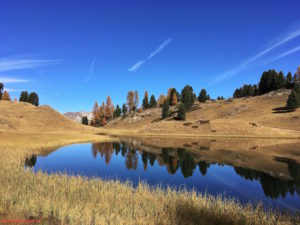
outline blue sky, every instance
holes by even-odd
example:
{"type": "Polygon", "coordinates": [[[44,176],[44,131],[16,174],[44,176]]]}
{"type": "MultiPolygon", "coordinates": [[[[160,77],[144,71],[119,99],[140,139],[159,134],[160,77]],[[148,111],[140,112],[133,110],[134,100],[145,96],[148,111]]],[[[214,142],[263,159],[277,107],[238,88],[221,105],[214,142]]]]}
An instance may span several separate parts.
{"type": "Polygon", "coordinates": [[[0,79],[13,97],[18,97],[21,90],[35,91],[40,95],[40,104],[48,104],[63,113],[69,111],[91,110],[95,100],[99,102],[105,101],[107,94],[111,96],[114,104],[122,104],[126,99],[126,93],[130,90],[138,90],[141,102],[145,90],[157,97],[162,93],[166,94],[168,87],[174,87],[180,90],[187,84],[192,85],[197,95],[201,88],[206,88],[211,96],[215,98],[219,95],[227,97],[232,95],[234,89],[246,83],[257,83],[263,71],[272,68],[278,70],[295,72],[300,63],[300,0],[289,0],[239,1],[235,0],[219,1],[176,1],[140,1],[104,1],[54,0],[50,1],[30,0],[2,0],[0,4],[0,79]]]}

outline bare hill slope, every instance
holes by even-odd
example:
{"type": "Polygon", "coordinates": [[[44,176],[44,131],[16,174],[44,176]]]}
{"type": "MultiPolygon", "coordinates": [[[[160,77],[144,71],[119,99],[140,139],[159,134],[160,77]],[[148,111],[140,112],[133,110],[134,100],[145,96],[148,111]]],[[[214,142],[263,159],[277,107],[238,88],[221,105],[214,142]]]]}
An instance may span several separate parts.
{"type": "MultiPolygon", "coordinates": [[[[197,135],[212,135],[249,136],[272,137],[300,137],[300,109],[293,112],[288,112],[284,109],[290,90],[279,90],[260,96],[238,99],[222,100],[214,102],[196,103],[193,107],[191,112],[187,112],[186,121],[178,121],[174,118],[161,119],[161,109],[159,108],[146,110],[140,113],[130,114],[127,118],[115,120],[106,126],[107,131],[131,132],[139,134],[158,134],[162,135],[166,134],[197,135]]],[[[172,112],[176,112],[176,108],[172,108],[172,112]]]]}
{"type": "Polygon", "coordinates": [[[28,103],[18,102],[0,101],[0,131],[36,131],[40,132],[47,131],[85,131],[93,129],[93,128],[79,124],[67,118],[56,111],[49,106],[42,106],[36,107],[28,103]]]}

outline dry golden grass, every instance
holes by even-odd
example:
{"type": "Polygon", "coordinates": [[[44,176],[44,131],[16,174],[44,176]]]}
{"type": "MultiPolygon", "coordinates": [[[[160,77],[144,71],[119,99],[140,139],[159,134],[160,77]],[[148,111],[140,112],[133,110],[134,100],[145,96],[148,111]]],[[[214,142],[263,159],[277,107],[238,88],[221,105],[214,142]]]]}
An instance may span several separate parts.
{"type": "Polygon", "coordinates": [[[269,211],[264,211],[261,207],[243,206],[232,200],[217,198],[205,194],[197,195],[196,193],[184,191],[180,192],[171,189],[163,190],[159,187],[150,189],[146,184],[140,184],[137,188],[133,188],[131,184],[114,181],[108,181],[63,175],[48,175],[40,172],[36,174],[29,170],[24,171],[24,161],[27,156],[44,152],[43,146],[50,149],[62,144],[87,141],[108,141],[109,137],[83,133],[39,133],[10,133],[0,134],[1,141],[0,146],[1,151],[0,158],[1,162],[0,171],[0,215],[4,218],[32,218],[43,219],[43,224],[294,224],[294,218],[269,211]]]}
{"type": "MultiPolygon", "coordinates": [[[[300,138],[300,127],[299,123],[300,115],[300,109],[293,112],[283,113],[278,108],[284,107],[289,94],[289,90],[280,90],[260,96],[229,100],[223,100],[214,102],[200,103],[197,102],[191,112],[188,112],[186,121],[179,121],[171,119],[167,119],[161,120],[161,109],[150,109],[137,114],[135,116],[114,122],[106,126],[106,132],[120,134],[129,132],[134,135],[138,135],[151,136],[155,135],[166,136],[190,136],[199,137],[204,136],[227,137],[250,137],[300,138]]],[[[172,110],[175,111],[174,107],[172,110]]]]}
{"type": "Polygon", "coordinates": [[[84,126],[73,121],[67,118],[56,111],[49,106],[42,106],[36,107],[28,103],[20,102],[0,101],[0,132],[3,131],[5,132],[10,131],[16,131],[45,132],[56,132],[75,131],[90,132],[94,132],[97,130],[95,128],[88,126],[84,126]]]}
{"type": "MultiPolygon", "coordinates": [[[[300,221],[292,217],[269,211],[264,211],[261,207],[249,206],[243,206],[236,202],[207,195],[198,195],[194,193],[185,191],[179,192],[170,189],[164,190],[158,187],[154,189],[149,188],[146,184],[140,184],[137,188],[133,188],[129,183],[125,184],[117,181],[107,181],[62,175],[48,175],[40,172],[36,174],[31,171],[24,171],[24,162],[27,157],[33,154],[42,154],[61,145],[82,142],[93,141],[97,142],[110,140],[110,138],[94,134],[100,130],[76,124],[48,107],[36,107],[23,103],[0,102],[0,214],[1,218],[34,218],[43,219],[43,224],[292,224],[300,221]]],[[[115,133],[124,133],[124,129],[115,133]]]]}

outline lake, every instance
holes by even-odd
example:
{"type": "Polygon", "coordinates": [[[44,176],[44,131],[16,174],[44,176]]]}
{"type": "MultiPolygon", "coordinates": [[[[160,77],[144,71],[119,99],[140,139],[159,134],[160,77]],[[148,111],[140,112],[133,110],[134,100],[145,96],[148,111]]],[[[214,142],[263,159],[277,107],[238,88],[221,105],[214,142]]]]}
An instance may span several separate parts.
{"type": "Polygon", "coordinates": [[[117,179],[123,181],[130,181],[135,185],[139,182],[145,182],[150,185],[159,185],[164,188],[169,186],[179,189],[195,190],[199,192],[236,198],[243,203],[251,202],[255,204],[260,201],[267,207],[279,209],[288,209],[294,211],[300,209],[300,166],[299,162],[300,154],[300,143],[290,140],[220,140],[192,139],[178,140],[154,138],[149,138],[142,140],[126,138],[116,142],[77,144],[50,150],[45,150],[42,155],[37,156],[33,155],[25,160],[25,166],[37,171],[41,170],[48,173],[66,173],[72,175],[80,175],[90,177],[98,177],[104,179],[117,179]]]}

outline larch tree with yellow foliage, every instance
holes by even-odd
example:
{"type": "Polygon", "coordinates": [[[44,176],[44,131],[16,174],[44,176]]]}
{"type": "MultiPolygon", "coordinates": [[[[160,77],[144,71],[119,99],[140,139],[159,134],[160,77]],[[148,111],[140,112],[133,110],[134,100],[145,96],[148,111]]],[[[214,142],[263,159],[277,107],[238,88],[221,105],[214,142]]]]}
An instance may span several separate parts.
{"type": "Polygon", "coordinates": [[[178,103],[177,95],[176,92],[173,92],[173,95],[171,101],[172,104],[170,105],[177,105],[178,103]]]}
{"type": "Polygon", "coordinates": [[[10,101],[11,101],[11,99],[9,93],[7,91],[3,91],[5,92],[2,94],[1,100],[10,101]]]}
{"type": "Polygon", "coordinates": [[[106,118],[105,118],[107,122],[111,120],[113,117],[114,106],[113,104],[110,96],[107,96],[106,104],[105,109],[106,118]]]}

